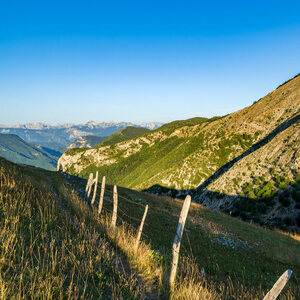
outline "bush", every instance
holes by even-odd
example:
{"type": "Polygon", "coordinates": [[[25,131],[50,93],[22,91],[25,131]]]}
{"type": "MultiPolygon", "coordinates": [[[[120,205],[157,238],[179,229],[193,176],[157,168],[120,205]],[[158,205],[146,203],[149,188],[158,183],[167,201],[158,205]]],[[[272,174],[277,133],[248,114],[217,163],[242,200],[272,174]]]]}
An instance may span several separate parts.
{"type": "Polygon", "coordinates": [[[291,203],[290,199],[288,198],[290,197],[285,196],[283,192],[282,195],[281,193],[279,197],[279,201],[284,207],[288,207],[291,203]]]}
{"type": "Polygon", "coordinates": [[[264,203],[258,203],[257,207],[257,211],[261,213],[265,214],[267,210],[267,205],[264,203]]]}
{"type": "Polygon", "coordinates": [[[300,203],[300,191],[294,190],[292,194],[293,199],[298,203],[300,203]]]}
{"type": "Polygon", "coordinates": [[[296,219],[296,223],[298,227],[299,226],[300,228],[300,213],[299,213],[296,219]]]}
{"type": "Polygon", "coordinates": [[[289,180],[285,181],[284,181],[279,184],[279,188],[282,189],[283,189],[289,185],[290,184],[289,180]]]}
{"type": "Polygon", "coordinates": [[[284,223],[285,224],[288,226],[290,226],[292,223],[292,221],[290,217],[286,217],[286,219],[285,217],[283,221],[284,223]]]}
{"type": "Polygon", "coordinates": [[[250,191],[249,196],[248,194],[249,198],[254,199],[256,198],[256,196],[254,192],[255,191],[250,191]]]}

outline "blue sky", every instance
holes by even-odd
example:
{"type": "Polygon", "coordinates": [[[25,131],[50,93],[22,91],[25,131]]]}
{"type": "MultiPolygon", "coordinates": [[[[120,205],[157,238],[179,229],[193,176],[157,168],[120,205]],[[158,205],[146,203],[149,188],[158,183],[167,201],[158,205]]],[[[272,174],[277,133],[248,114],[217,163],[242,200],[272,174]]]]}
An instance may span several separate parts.
{"type": "Polygon", "coordinates": [[[100,121],[130,121],[134,122],[155,121],[165,122],[199,116],[223,115],[246,106],[265,95],[286,80],[300,72],[300,1],[163,1],[54,1],[0,1],[0,123],[9,125],[37,121],[50,123],[100,121]]]}

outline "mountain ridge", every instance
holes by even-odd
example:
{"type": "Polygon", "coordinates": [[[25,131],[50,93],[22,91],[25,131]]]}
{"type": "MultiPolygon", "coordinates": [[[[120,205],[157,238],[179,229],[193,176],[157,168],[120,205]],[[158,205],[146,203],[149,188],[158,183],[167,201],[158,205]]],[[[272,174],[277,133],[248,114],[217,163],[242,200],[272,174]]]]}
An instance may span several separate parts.
{"type": "MultiPolygon", "coordinates": [[[[300,77],[296,76],[258,101],[247,107],[225,116],[208,119],[200,118],[172,122],[142,136],[110,146],[95,148],[71,155],[65,152],[59,160],[58,164],[61,169],[80,174],[87,177],[90,172],[99,171],[100,175],[105,175],[108,181],[123,186],[140,190],[149,190],[153,186],[174,190],[170,195],[175,196],[181,193],[199,192],[196,196],[197,200],[216,209],[230,209],[234,199],[242,199],[243,205],[249,209],[254,210],[258,208],[269,213],[276,203],[281,203],[279,209],[283,209],[282,216],[291,217],[291,222],[295,227],[297,222],[298,207],[295,214],[291,211],[297,206],[297,189],[296,178],[300,170],[300,155],[298,146],[299,140],[300,86],[300,77]],[[245,165],[234,174],[227,176],[228,172],[233,166],[224,172],[223,176],[210,185],[206,185],[207,193],[203,193],[196,189],[228,163],[240,157],[241,165],[246,161],[245,165]],[[291,190],[288,194],[288,200],[282,200],[281,187],[296,183],[296,189],[291,190]],[[267,208],[262,208],[262,203],[258,203],[263,196],[267,208]],[[278,197],[273,201],[267,199],[276,193],[278,197]],[[256,153],[265,159],[260,163],[256,153]],[[258,199],[254,206],[249,199],[258,199]],[[232,196],[231,201],[227,201],[225,195],[232,196]],[[212,198],[207,197],[210,192],[214,194],[212,198]],[[289,208],[283,206],[290,202],[289,208]],[[257,180],[261,185],[254,184],[257,180]],[[243,156],[249,150],[249,155],[243,156]]],[[[258,217],[246,211],[246,218],[258,217]]],[[[270,220],[270,224],[279,224],[282,220],[276,223],[270,220]]],[[[279,213],[273,217],[278,217],[279,213]]]]}
{"type": "Polygon", "coordinates": [[[27,143],[17,135],[9,134],[0,134],[0,156],[1,156],[13,162],[21,164],[25,164],[47,169],[48,170],[54,170],[56,166],[58,158],[61,156],[61,153],[52,149],[51,149],[37,145],[27,143]]]}

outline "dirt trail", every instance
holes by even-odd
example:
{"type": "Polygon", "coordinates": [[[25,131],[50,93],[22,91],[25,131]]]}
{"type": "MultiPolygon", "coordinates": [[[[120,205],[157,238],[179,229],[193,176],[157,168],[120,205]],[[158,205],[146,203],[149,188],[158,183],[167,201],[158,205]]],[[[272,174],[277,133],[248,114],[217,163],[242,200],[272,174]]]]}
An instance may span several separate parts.
{"type": "MultiPolygon", "coordinates": [[[[96,242],[100,246],[105,248],[111,255],[114,261],[116,268],[127,278],[129,282],[133,282],[135,289],[139,291],[139,295],[140,299],[161,299],[161,292],[158,290],[154,290],[152,285],[147,282],[132,268],[125,255],[120,251],[116,248],[111,245],[108,241],[104,241],[102,238],[98,238],[96,242]]],[[[48,177],[50,185],[52,189],[52,192],[55,197],[56,202],[61,211],[65,214],[71,224],[72,223],[78,229],[83,231],[87,237],[87,238],[91,240],[95,238],[90,231],[84,224],[80,223],[76,216],[74,217],[72,214],[67,208],[61,199],[58,193],[54,187],[52,179],[48,177]]]]}

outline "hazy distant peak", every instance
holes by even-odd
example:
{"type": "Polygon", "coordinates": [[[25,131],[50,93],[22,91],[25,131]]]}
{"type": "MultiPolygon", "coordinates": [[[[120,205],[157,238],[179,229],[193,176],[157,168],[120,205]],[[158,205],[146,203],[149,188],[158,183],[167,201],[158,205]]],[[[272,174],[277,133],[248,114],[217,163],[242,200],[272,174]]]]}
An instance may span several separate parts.
{"type": "Polygon", "coordinates": [[[36,130],[40,130],[47,129],[51,128],[51,125],[39,122],[31,122],[33,123],[22,124],[18,124],[11,127],[12,128],[31,129],[36,130]]]}
{"type": "Polygon", "coordinates": [[[0,128],[4,128],[25,129],[34,130],[57,129],[65,129],[77,127],[82,128],[94,129],[99,128],[107,128],[112,126],[121,127],[133,126],[144,127],[150,129],[155,129],[163,125],[163,123],[159,122],[131,123],[133,122],[119,122],[111,121],[105,122],[87,121],[89,122],[83,124],[67,123],[62,123],[54,125],[46,124],[48,123],[38,122],[32,122],[24,124],[18,124],[10,126],[4,124],[0,124],[0,128]]]}

